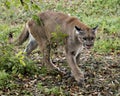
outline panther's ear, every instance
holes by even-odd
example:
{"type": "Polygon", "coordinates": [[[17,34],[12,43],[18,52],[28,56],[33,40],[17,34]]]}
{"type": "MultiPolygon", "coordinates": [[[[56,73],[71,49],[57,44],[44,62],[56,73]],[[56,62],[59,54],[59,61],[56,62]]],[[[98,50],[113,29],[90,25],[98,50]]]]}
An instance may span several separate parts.
{"type": "Polygon", "coordinates": [[[76,26],[75,25],[76,34],[78,34],[83,33],[82,29],[76,26]]]}
{"type": "Polygon", "coordinates": [[[33,20],[30,20],[27,22],[28,26],[28,27],[32,27],[34,23],[33,20]]]}
{"type": "Polygon", "coordinates": [[[82,28],[80,28],[76,26],[75,25],[75,29],[78,31],[82,30],[80,29],[82,28]]]}
{"type": "Polygon", "coordinates": [[[93,32],[96,33],[98,28],[98,24],[96,27],[92,28],[93,32]]]}

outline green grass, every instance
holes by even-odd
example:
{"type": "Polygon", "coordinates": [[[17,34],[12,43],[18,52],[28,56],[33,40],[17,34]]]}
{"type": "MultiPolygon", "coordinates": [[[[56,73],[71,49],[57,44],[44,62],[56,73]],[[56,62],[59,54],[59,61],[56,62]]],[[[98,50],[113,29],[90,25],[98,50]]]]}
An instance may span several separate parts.
{"type": "Polygon", "coordinates": [[[61,87],[54,86],[50,88],[48,88],[42,85],[42,83],[38,83],[37,86],[38,88],[41,92],[42,93],[45,95],[51,95],[60,96],[64,96],[63,93],[63,89],[62,91],[61,87]]]}
{"type": "MultiPolygon", "coordinates": [[[[45,1],[35,2],[32,5],[29,1],[25,1],[25,6],[22,6],[20,2],[18,1],[8,0],[10,1],[4,0],[2,0],[3,3],[1,3],[1,23],[0,30],[2,34],[0,34],[0,38],[2,41],[6,40],[7,35],[9,32],[13,32],[13,33],[18,35],[18,34],[21,30],[21,23],[23,26],[25,22],[30,18],[32,18],[33,14],[35,14],[42,11],[48,10],[52,10],[61,11],[65,13],[70,14],[73,16],[77,16],[82,22],[91,27],[93,27],[97,25],[99,25],[99,28],[97,36],[104,37],[105,34],[107,34],[107,36],[120,35],[120,23],[119,25],[120,17],[120,5],[120,1],[118,0],[106,0],[104,1],[98,0],[80,1],[71,1],[67,2],[66,0],[65,2],[62,0],[56,2],[58,3],[55,3],[55,1],[47,1],[47,3],[45,3],[45,1]],[[49,2],[49,5],[48,3],[49,2]]],[[[111,49],[111,44],[111,40],[105,40],[101,38],[100,39],[102,40],[97,40],[95,45],[96,51],[100,52],[104,52],[109,53],[111,49]],[[99,46],[105,44],[103,45],[105,46],[100,48],[99,46]],[[103,42],[104,40],[104,44],[103,42]],[[99,44],[101,45],[98,45],[99,44]]],[[[116,49],[118,49],[116,45],[117,43],[120,39],[118,38],[112,41],[113,44],[112,49],[115,49],[117,51],[116,49]]]]}
{"type": "Polygon", "coordinates": [[[4,89],[5,87],[9,85],[10,81],[10,75],[4,71],[0,71],[0,89],[4,89]]]}

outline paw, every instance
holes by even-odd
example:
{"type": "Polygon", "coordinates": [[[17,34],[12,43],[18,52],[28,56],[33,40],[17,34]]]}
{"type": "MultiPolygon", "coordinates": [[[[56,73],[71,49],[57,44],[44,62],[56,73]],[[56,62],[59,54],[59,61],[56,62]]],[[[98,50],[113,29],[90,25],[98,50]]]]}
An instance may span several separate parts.
{"type": "Polygon", "coordinates": [[[77,80],[78,86],[83,87],[85,82],[84,78],[84,74],[80,74],[76,76],[75,77],[76,82],[77,80]]]}
{"type": "Polygon", "coordinates": [[[82,88],[84,87],[84,79],[80,79],[78,83],[78,86],[82,88]]]}

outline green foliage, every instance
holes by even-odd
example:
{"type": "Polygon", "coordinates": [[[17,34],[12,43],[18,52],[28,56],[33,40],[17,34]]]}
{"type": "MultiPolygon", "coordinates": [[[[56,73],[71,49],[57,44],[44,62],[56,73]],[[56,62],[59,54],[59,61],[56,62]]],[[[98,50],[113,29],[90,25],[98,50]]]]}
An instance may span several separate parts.
{"type": "Polygon", "coordinates": [[[30,76],[35,74],[36,72],[37,74],[38,69],[34,63],[34,62],[28,59],[25,59],[24,54],[21,53],[23,52],[21,52],[17,54],[14,53],[13,46],[8,45],[4,44],[6,45],[2,45],[2,47],[0,47],[0,62],[1,60],[0,65],[0,70],[6,70],[4,71],[10,73],[15,74],[30,75],[30,76]]]}
{"type": "Polygon", "coordinates": [[[40,18],[41,17],[36,16],[38,15],[33,15],[32,18],[36,23],[37,24],[41,26],[42,24],[43,26],[43,23],[40,18]]]}
{"type": "Polygon", "coordinates": [[[62,32],[52,32],[52,42],[57,42],[61,44],[63,44],[63,42],[68,35],[62,32]]]}
{"type": "Polygon", "coordinates": [[[62,89],[59,89],[61,88],[56,86],[51,88],[46,88],[44,89],[45,93],[49,95],[50,94],[58,95],[62,95],[63,94],[62,89]]]}
{"type": "Polygon", "coordinates": [[[48,71],[46,67],[47,66],[43,66],[39,69],[39,73],[42,74],[47,75],[48,71]]]}
{"type": "Polygon", "coordinates": [[[104,53],[105,51],[105,53],[116,52],[120,50],[120,45],[119,38],[112,38],[114,39],[110,38],[106,38],[103,40],[101,39],[95,42],[94,50],[100,53],[104,53]]]}
{"type": "Polygon", "coordinates": [[[53,86],[55,87],[48,88],[42,85],[42,83],[38,83],[37,88],[38,86],[38,88],[41,92],[42,93],[45,95],[52,95],[59,96],[57,95],[62,96],[63,96],[63,89],[62,91],[61,87],[53,86]]]}
{"type": "Polygon", "coordinates": [[[0,89],[4,89],[5,87],[9,85],[10,81],[10,75],[4,71],[0,71],[0,89]]]}

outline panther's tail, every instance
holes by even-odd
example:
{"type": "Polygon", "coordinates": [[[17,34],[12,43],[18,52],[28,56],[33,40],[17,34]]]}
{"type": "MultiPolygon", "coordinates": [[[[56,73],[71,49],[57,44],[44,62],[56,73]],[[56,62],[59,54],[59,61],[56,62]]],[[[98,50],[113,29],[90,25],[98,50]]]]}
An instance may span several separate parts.
{"type": "Polygon", "coordinates": [[[20,35],[15,41],[15,43],[14,41],[15,45],[21,45],[27,40],[29,36],[29,32],[27,27],[26,24],[20,35]]]}

